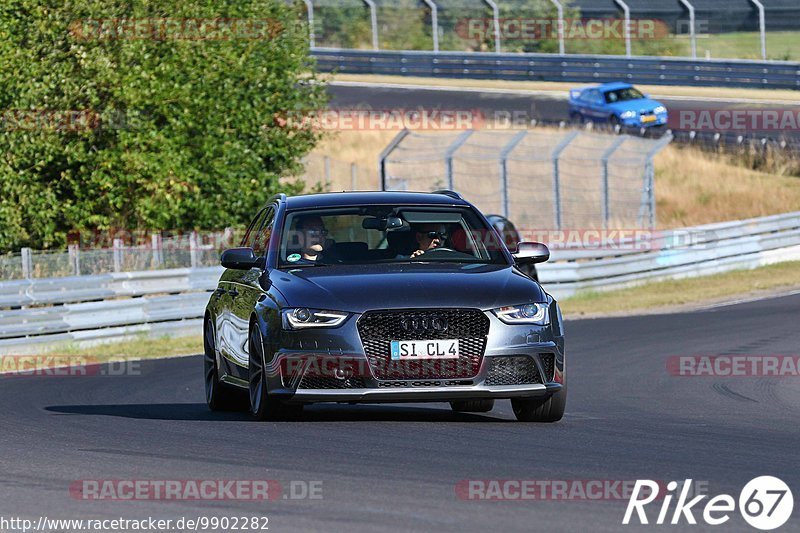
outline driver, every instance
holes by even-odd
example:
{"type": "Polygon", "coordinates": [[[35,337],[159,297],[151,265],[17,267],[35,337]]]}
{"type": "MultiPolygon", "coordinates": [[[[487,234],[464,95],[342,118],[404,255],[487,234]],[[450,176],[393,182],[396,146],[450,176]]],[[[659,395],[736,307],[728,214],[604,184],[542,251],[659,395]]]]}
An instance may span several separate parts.
{"type": "Polygon", "coordinates": [[[324,249],[328,232],[321,217],[314,215],[299,216],[296,225],[296,230],[300,233],[300,237],[302,246],[301,256],[290,256],[289,261],[296,262],[302,258],[302,262],[314,262],[318,260],[324,249]]]}
{"type": "Polygon", "coordinates": [[[411,258],[417,257],[423,254],[427,251],[437,248],[442,247],[448,236],[445,225],[431,224],[426,224],[417,228],[416,234],[416,238],[419,248],[411,254],[411,258]]]}

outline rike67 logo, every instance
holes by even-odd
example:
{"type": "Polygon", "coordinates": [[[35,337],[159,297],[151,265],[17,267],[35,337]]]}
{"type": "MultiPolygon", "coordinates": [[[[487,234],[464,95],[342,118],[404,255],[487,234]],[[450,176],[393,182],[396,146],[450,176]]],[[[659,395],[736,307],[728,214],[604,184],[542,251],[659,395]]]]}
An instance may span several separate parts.
{"type": "MultiPolygon", "coordinates": [[[[658,494],[663,485],[651,480],[637,480],[630,498],[622,523],[628,526],[634,516],[634,511],[639,524],[645,525],[650,523],[645,507],[656,500],[663,498],[659,512],[654,524],[698,524],[694,512],[702,513],[702,520],[709,525],[722,525],[729,521],[737,506],[737,502],[732,495],[723,494],[712,497],[702,506],[698,504],[709,496],[699,495],[689,499],[692,480],[687,478],[681,487],[675,480],[666,484],[666,494],[658,494]],[[675,495],[677,501],[670,518],[670,507],[675,495]]],[[[760,476],[748,482],[739,494],[738,503],[739,511],[746,522],[753,527],[762,530],[773,530],[785,524],[791,516],[793,509],[793,495],[787,484],[778,478],[770,476],[760,476]]]]}

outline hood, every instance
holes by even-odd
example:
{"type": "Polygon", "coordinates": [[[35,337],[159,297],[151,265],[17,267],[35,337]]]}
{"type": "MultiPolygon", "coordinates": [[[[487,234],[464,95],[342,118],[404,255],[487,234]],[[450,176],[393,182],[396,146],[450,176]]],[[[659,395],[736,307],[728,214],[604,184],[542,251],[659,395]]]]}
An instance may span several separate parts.
{"type": "Polygon", "coordinates": [[[609,107],[616,111],[622,112],[627,111],[634,111],[638,113],[647,112],[652,112],[654,108],[663,105],[659,102],[649,98],[640,99],[618,102],[612,104],[608,104],[609,107]]]}
{"type": "Polygon", "coordinates": [[[465,307],[486,310],[507,305],[547,301],[547,296],[537,283],[507,265],[445,264],[416,264],[343,265],[310,267],[285,271],[273,271],[269,279],[286,300],[288,306],[338,310],[358,313],[373,309],[389,309],[425,307],[465,307]]]}

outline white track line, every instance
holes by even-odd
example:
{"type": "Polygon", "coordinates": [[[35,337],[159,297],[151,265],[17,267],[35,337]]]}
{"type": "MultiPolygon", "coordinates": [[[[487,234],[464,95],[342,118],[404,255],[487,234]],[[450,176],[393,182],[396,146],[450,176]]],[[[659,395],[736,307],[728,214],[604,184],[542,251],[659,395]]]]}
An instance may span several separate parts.
{"type": "MultiPolygon", "coordinates": [[[[410,84],[343,81],[331,81],[328,85],[347,87],[357,87],[391,89],[424,90],[447,92],[495,94],[542,96],[557,100],[568,100],[568,95],[565,91],[547,90],[530,90],[514,89],[467,87],[460,87],[410,84]]],[[[733,98],[674,96],[652,94],[652,98],[677,101],[708,102],[733,103],[764,104],[775,104],[800,106],[800,96],[795,100],[780,100],[733,98]]],[[[576,88],[586,85],[576,84],[576,88]]]]}

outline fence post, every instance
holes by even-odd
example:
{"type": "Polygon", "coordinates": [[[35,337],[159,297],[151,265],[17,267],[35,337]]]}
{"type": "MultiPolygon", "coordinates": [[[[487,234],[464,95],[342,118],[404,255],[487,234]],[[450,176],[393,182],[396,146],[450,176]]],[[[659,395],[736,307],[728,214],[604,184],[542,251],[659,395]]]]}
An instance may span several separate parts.
{"type": "Polygon", "coordinates": [[[626,50],[626,55],[629,59],[631,56],[631,45],[630,22],[630,10],[628,5],[622,0],[613,0],[623,9],[624,17],[624,35],[626,50]]]}
{"type": "Polygon", "coordinates": [[[364,0],[364,1],[370,9],[371,30],[372,34],[372,39],[373,49],[377,51],[379,48],[378,27],[376,5],[373,0],[364,0]]]}
{"type": "Polygon", "coordinates": [[[501,36],[500,27],[499,8],[497,4],[492,0],[484,0],[487,5],[492,9],[493,15],[494,41],[495,39],[495,53],[501,53],[501,36]]]}
{"type": "Polygon", "coordinates": [[[444,155],[445,163],[445,178],[447,181],[447,188],[450,190],[455,190],[455,184],[452,165],[455,152],[461,147],[474,132],[474,130],[466,130],[458,136],[454,142],[448,147],[444,155]]]}
{"type": "Polygon", "coordinates": [[[113,262],[114,272],[122,272],[122,267],[123,258],[122,256],[124,243],[122,239],[115,238],[113,241],[113,262]]]}
{"type": "Polygon", "coordinates": [[[351,163],[351,191],[356,191],[357,189],[358,169],[356,164],[355,163],[351,163]]]}
{"type": "Polygon", "coordinates": [[[572,131],[564,137],[554,150],[552,155],[553,173],[554,216],[556,229],[561,230],[561,205],[560,180],[559,159],[564,149],[579,135],[579,131],[572,131]]]}
{"type": "Polygon", "coordinates": [[[765,14],[765,10],[764,6],[761,1],[757,0],[750,0],[755,5],[759,12],[759,27],[761,43],[762,57],[763,60],[767,60],[766,43],[765,14]]]}
{"type": "Polygon", "coordinates": [[[386,160],[397,147],[410,133],[409,129],[404,129],[398,133],[398,134],[381,153],[378,160],[380,184],[381,190],[386,191],[387,189],[387,179],[386,160]]]}
{"type": "Polygon", "coordinates": [[[516,134],[508,144],[501,149],[500,156],[500,174],[501,184],[502,206],[503,215],[505,218],[509,218],[509,195],[508,184],[507,161],[509,155],[526,136],[528,132],[525,129],[516,134]]]}
{"type": "Polygon", "coordinates": [[[190,264],[192,269],[198,268],[199,264],[199,259],[198,250],[199,252],[198,234],[196,231],[192,231],[189,236],[190,252],[190,264]]]}
{"type": "Polygon", "coordinates": [[[159,267],[163,264],[162,250],[163,242],[162,237],[160,233],[155,233],[151,235],[151,243],[153,262],[153,267],[159,267]]]}
{"type": "Polygon", "coordinates": [[[697,55],[696,38],[696,26],[695,9],[693,5],[687,0],[680,0],[681,3],[687,8],[689,12],[690,22],[690,32],[691,48],[692,58],[696,59],[697,55]]]}
{"type": "Polygon", "coordinates": [[[432,29],[433,47],[433,51],[438,53],[439,51],[438,21],[438,8],[433,0],[422,0],[431,10],[431,21],[432,29]]]}
{"type": "Polygon", "coordinates": [[[674,138],[671,133],[666,133],[645,156],[645,171],[643,179],[643,184],[642,197],[637,224],[641,227],[644,220],[644,213],[645,209],[649,210],[648,218],[650,230],[655,228],[655,205],[654,182],[654,166],[653,157],[671,142],[674,138]]]}
{"type": "Polygon", "coordinates": [[[311,49],[315,48],[314,18],[314,8],[313,4],[311,0],[303,0],[306,6],[307,10],[307,16],[309,28],[309,41],[311,49]]]}
{"type": "Polygon", "coordinates": [[[30,279],[32,276],[32,252],[31,248],[26,247],[21,249],[22,274],[24,279],[30,279]]]}
{"type": "Polygon", "coordinates": [[[555,6],[557,10],[558,25],[557,27],[559,43],[559,54],[564,56],[565,52],[565,48],[564,27],[565,23],[564,21],[563,6],[559,0],[550,0],[555,6]]]}
{"type": "Polygon", "coordinates": [[[330,191],[331,181],[331,162],[330,157],[326,155],[323,157],[324,171],[324,191],[330,191]]]}
{"type": "Polygon", "coordinates": [[[609,186],[609,160],[615,151],[627,140],[627,136],[619,136],[604,153],[602,156],[602,191],[603,203],[602,207],[603,223],[604,230],[608,228],[610,217],[609,186]]]}
{"type": "Polygon", "coordinates": [[[80,245],[76,243],[77,244],[68,244],[68,256],[72,271],[73,275],[78,276],[80,275],[80,245]]]}

